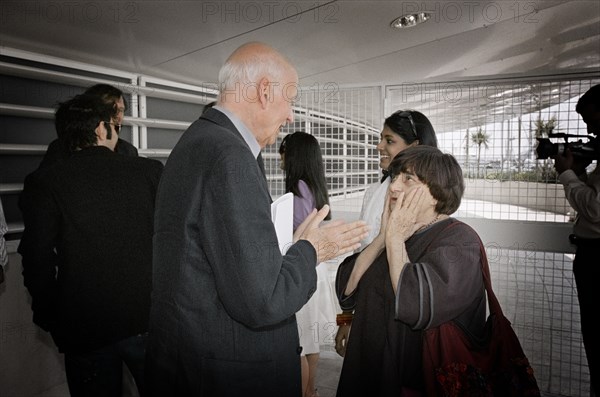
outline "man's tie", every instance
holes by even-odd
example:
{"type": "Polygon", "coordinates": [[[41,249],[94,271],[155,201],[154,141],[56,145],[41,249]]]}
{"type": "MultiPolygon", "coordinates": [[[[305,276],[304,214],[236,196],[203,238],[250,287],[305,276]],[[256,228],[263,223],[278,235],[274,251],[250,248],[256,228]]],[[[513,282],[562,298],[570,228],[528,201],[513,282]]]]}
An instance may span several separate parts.
{"type": "MultiPolygon", "coordinates": [[[[264,164],[261,151],[257,157],[257,162],[262,173],[264,178],[265,184],[265,186],[267,189],[268,192],[268,184],[265,171],[264,164]]],[[[273,202],[269,192],[269,198],[271,203],[273,202]]]]}
{"type": "Polygon", "coordinates": [[[266,176],[262,154],[260,151],[257,157],[257,161],[260,169],[262,173],[266,180],[266,176]]]}

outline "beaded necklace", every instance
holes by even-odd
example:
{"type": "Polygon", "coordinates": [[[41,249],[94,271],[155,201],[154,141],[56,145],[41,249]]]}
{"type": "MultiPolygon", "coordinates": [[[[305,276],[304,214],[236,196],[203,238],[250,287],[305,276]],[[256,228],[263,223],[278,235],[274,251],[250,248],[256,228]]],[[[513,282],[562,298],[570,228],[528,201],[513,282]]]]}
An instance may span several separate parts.
{"type": "Polygon", "coordinates": [[[439,220],[441,219],[442,215],[443,214],[439,214],[427,224],[421,227],[420,230],[426,229],[427,228],[435,223],[439,220]]]}

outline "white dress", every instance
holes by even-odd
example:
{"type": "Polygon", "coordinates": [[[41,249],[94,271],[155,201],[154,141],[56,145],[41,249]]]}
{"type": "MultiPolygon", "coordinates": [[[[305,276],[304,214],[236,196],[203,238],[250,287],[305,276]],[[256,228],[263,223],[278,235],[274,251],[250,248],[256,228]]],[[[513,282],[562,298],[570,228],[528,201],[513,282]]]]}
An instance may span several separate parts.
{"type": "Polygon", "coordinates": [[[302,355],[315,353],[319,353],[320,347],[325,345],[335,347],[335,337],[337,330],[337,325],[335,321],[336,314],[341,312],[341,310],[335,290],[335,280],[338,266],[345,256],[341,256],[321,263],[317,267],[317,288],[314,294],[308,302],[296,315],[300,339],[300,343],[303,348],[302,355]]]}
{"type": "MultiPolygon", "coordinates": [[[[319,273],[317,270],[317,289],[306,304],[296,313],[296,319],[298,327],[300,342],[302,349],[301,355],[319,353],[321,326],[319,323],[319,307],[320,303],[319,296],[319,273]]],[[[314,197],[308,186],[303,180],[298,181],[298,189],[301,196],[294,196],[294,230],[308,215],[316,205],[314,197]]]]}
{"type": "MultiPolygon", "coordinates": [[[[296,314],[296,319],[298,327],[300,342],[302,349],[301,355],[311,354],[320,352],[320,344],[321,326],[319,319],[319,288],[318,288],[309,300],[296,314]]],[[[317,272],[318,278],[319,276],[319,272],[317,272]]],[[[317,285],[319,285],[319,281],[317,281],[317,285]]]]}

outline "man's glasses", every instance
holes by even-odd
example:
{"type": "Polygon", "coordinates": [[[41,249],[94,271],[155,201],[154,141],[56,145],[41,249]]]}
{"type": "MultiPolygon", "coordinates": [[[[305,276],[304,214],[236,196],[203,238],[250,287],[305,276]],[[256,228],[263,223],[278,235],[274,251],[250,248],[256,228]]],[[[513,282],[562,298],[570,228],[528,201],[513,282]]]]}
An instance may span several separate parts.
{"type": "Polygon", "coordinates": [[[418,140],[418,136],[414,121],[412,117],[412,116],[411,112],[407,111],[401,111],[394,113],[399,117],[408,119],[410,123],[413,134],[416,140],[417,138],[418,140]]]}
{"type": "Polygon", "coordinates": [[[113,125],[116,133],[119,134],[122,126],[121,124],[113,123],[114,122],[109,122],[105,121],[105,124],[109,124],[113,125]]]}

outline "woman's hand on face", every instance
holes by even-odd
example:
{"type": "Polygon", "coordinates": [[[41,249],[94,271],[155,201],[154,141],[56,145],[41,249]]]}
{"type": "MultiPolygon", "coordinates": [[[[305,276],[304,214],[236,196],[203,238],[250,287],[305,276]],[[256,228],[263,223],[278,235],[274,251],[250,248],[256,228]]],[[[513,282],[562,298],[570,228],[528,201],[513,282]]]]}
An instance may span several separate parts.
{"type": "MultiPolygon", "coordinates": [[[[403,242],[409,238],[419,229],[426,224],[417,221],[419,215],[423,208],[424,191],[422,186],[407,192],[400,192],[393,209],[389,215],[387,220],[386,231],[386,238],[391,237],[401,238],[403,242]]],[[[390,196],[386,200],[389,205],[390,196]]],[[[383,225],[383,217],[382,219],[382,227],[383,225]]]]}

